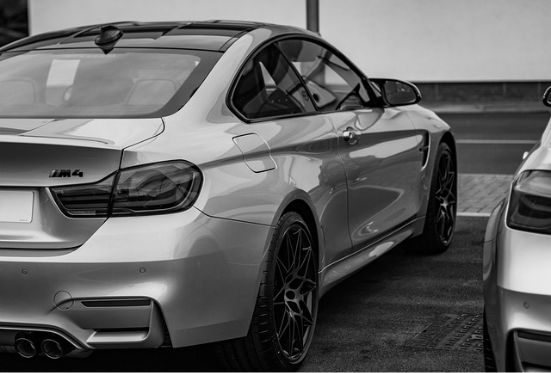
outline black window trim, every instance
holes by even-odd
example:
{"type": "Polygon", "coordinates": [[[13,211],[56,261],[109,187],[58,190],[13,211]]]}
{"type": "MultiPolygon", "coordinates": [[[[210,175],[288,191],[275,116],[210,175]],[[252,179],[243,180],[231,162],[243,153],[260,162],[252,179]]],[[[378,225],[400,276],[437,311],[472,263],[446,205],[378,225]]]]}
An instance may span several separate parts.
{"type": "MultiPolygon", "coordinates": [[[[303,78],[294,65],[289,61],[287,56],[283,53],[277,44],[278,42],[291,39],[294,40],[304,40],[312,42],[319,45],[328,50],[343,61],[346,64],[359,76],[373,104],[372,106],[365,106],[365,108],[384,107],[384,103],[375,95],[369,83],[369,78],[352,62],[340,51],[324,40],[306,34],[296,33],[291,34],[287,34],[274,37],[265,41],[256,48],[248,57],[239,68],[232,81],[226,97],[226,104],[232,113],[245,123],[251,124],[276,120],[281,119],[287,119],[307,116],[324,115],[342,111],[337,110],[325,112],[321,111],[307,88],[303,78]],[[261,52],[270,45],[274,45],[283,56],[298,77],[303,87],[306,91],[316,110],[312,112],[279,115],[259,118],[246,118],[233,104],[233,97],[237,84],[245,66],[252,59],[253,59],[261,52]]],[[[350,109],[350,111],[355,110],[359,109],[350,109]]]]}
{"type": "MultiPolygon", "coordinates": [[[[336,48],[324,40],[306,35],[300,34],[298,36],[294,36],[279,38],[277,42],[283,41],[288,39],[299,40],[305,40],[317,44],[326,49],[334,55],[339,58],[359,77],[367,92],[371,101],[375,105],[368,106],[364,106],[364,108],[382,107],[384,103],[378,98],[372,90],[369,79],[355,64],[336,48]]],[[[326,114],[358,110],[359,109],[337,110],[322,112],[314,101],[313,101],[315,105],[321,113],[326,114]]],[[[304,85],[306,86],[301,74],[296,69],[294,65],[289,61],[304,85]]],[[[286,59],[288,58],[283,54],[286,59]]],[[[308,93],[310,93],[307,88],[308,93]]]]}
{"type": "Polygon", "coordinates": [[[274,45],[279,51],[285,60],[291,67],[291,68],[294,72],[298,78],[300,83],[307,93],[309,98],[313,105],[316,111],[317,112],[322,113],[319,107],[311,94],[310,90],[307,87],[307,85],[303,78],[301,74],[281,49],[279,45],[279,42],[283,41],[290,38],[285,38],[277,40],[273,43],[274,45]]]}
{"type": "MultiPolygon", "coordinates": [[[[281,119],[288,119],[309,116],[319,115],[323,114],[319,109],[312,98],[302,78],[294,66],[276,44],[279,41],[288,37],[290,35],[285,35],[267,40],[258,46],[256,48],[248,57],[239,68],[232,81],[226,97],[226,104],[232,113],[238,117],[242,121],[248,124],[271,121],[281,119]],[[247,63],[267,48],[272,45],[276,48],[290,66],[292,70],[297,76],[302,87],[308,94],[309,98],[313,104],[315,111],[292,114],[285,114],[270,116],[259,118],[248,118],[236,108],[233,102],[233,97],[238,83],[242,73],[247,63]]],[[[301,34],[294,35],[292,36],[296,36],[301,34]]]]}

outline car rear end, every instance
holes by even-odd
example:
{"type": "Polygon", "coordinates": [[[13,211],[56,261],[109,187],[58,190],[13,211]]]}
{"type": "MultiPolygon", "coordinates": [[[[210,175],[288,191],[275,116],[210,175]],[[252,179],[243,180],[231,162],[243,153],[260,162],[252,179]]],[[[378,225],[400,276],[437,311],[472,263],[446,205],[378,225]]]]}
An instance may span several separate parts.
{"type": "Polygon", "coordinates": [[[192,49],[177,49],[173,37],[151,47],[157,38],[183,25],[137,28],[138,37],[130,37],[117,46],[95,45],[101,29],[94,27],[30,38],[0,51],[0,188],[0,352],[16,352],[28,358],[41,354],[51,358],[84,355],[95,349],[177,347],[239,337],[247,332],[257,291],[257,279],[271,227],[206,216],[194,204],[203,186],[203,175],[196,165],[159,149],[154,162],[141,162],[139,145],[149,143],[166,132],[163,118],[177,112],[190,98],[220,57],[220,48],[242,29],[224,37],[191,38],[192,49]],[[121,167],[121,160],[129,148],[135,160],[131,167],[121,167]],[[260,255],[250,256],[250,247],[260,248],[260,255]]]}

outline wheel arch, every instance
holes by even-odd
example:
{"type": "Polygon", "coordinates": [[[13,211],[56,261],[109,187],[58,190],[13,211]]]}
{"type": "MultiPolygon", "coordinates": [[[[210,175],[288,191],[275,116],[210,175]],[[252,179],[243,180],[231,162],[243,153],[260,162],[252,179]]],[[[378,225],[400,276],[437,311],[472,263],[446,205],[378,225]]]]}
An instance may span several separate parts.
{"type": "MultiPolygon", "coordinates": [[[[306,228],[310,233],[313,244],[309,246],[300,246],[304,249],[308,247],[317,255],[319,236],[318,238],[319,225],[316,220],[315,209],[307,193],[301,190],[295,189],[284,200],[274,217],[273,224],[274,231],[259,283],[258,297],[253,312],[248,333],[244,337],[220,342],[215,344],[218,359],[229,369],[237,371],[257,371],[261,370],[276,371],[293,371],[298,369],[302,363],[313,339],[319,299],[316,294],[312,294],[310,300],[304,300],[312,324],[300,324],[303,329],[303,338],[307,338],[301,344],[303,351],[299,351],[299,355],[290,357],[284,351],[294,351],[295,344],[294,338],[290,345],[283,345],[280,338],[276,333],[284,328],[278,328],[277,322],[285,318],[276,316],[274,301],[274,294],[284,294],[279,289],[290,291],[281,282],[287,282],[283,278],[288,278],[292,282],[299,280],[290,273],[294,271],[294,266],[283,265],[283,271],[291,271],[280,278],[278,286],[275,279],[278,273],[283,273],[277,270],[279,259],[279,248],[283,247],[286,231],[294,224],[300,224],[302,230],[303,225],[300,220],[304,221],[306,228]],[[308,335],[304,334],[304,330],[308,330],[308,335]]],[[[319,273],[313,273],[311,266],[308,274],[319,278],[319,273]]],[[[285,257],[294,262],[296,256],[284,255],[282,261],[285,257]]],[[[299,260],[298,263],[312,263],[311,256],[309,260],[299,260]]],[[[295,246],[290,246],[288,250],[295,250],[295,246]]],[[[297,244],[304,241],[297,239],[297,244]]]]}
{"type": "MultiPolygon", "coordinates": [[[[419,211],[419,215],[420,219],[411,238],[407,247],[414,251],[424,254],[439,254],[445,252],[450,245],[453,235],[457,213],[457,194],[458,182],[457,155],[454,137],[451,131],[444,131],[441,136],[433,139],[431,154],[432,159],[427,166],[423,179],[424,189],[428,192],[424,194],[422,205],[419,211]],[[448,203],[439,205],[435,196],[436,191],[440,189],[436,185],[438,182],[438,172],[439,163],[444,151],[448,152],[451,161],[446,165],[446,169],[451,166],[454,171],[449,174],[453,178],[450,185],[450,190],[447,189],[445,200],[448,201],[448,197],[452,194],[455,206],[450,208],[448,203]],[[443,223],[438,223],[437,215],[443,217],[443,223]],[[445,214],[435,210],[446,208],[445,214]],[[439,224],[443,224],[443,227],[437,226],[439,224]]],[[[448,180],[448,173],[447,170],[445,179],[448,180]]]]}
{"type": "Polygon", "coordinates": [[[284,214],[290,212],[296,212],[303,218],[309,230],[315,245],[314,252],[317,256],[318,272],[321,267],[321,260],[323,249],[323,231],[315,212],[316,210],[310,198],[307,193],[301,190],[296,190],[288,196],[284,201],[274,220],[274,226],[284,214]]]}
{"type": "MultiPolygon", "coordinates": [[[[447,130],[440,135],[435,134],[431,135],[431,152],[428,164],[425,171],[426,179],[426,185],[430,188],[434,174],[432,171],[435,166],[437,150],[442,143],[446,144],[450,149],[453,159],[456,173],[458,164],[457,159],[457,151],[455,138],[452,132],[447,130]],[[429,172],[426,170],[432,170],[429,172]]],[[[425,219],[429,203],[428,194],[427,197],[423,199],[419,210],[418,217],[422,218],[419,224],[418,224],[412,237],[417,237],[423,233],[425,225],[425,219]]]]}
{"type": "Polygon", "coordinates": [[[455,139],[453,134],[449,131],[448,131],[443,134],[443,135],[440,141],[440,143],[445,143],[450,149],[452,153],[455,164],[455,168],[457,171],[457,152],[455,139]]]}

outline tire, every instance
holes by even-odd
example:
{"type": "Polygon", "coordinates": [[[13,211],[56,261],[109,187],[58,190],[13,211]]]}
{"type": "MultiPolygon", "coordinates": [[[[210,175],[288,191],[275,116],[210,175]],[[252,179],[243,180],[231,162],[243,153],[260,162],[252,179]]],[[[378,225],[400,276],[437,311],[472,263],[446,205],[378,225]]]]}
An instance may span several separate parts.
{"type": "Polygon", "coordinates": [[[457,180],[456,161],[454,156],[449,147],[446,143],[441,143],[438,148],[432,177],[428,204],[424,230],[421,235],[410,240],[406,245],[407,249],[413,251],[424,254],[439,254],[445,252],[451,244],[455,227],[457,206],[457,180]]]}
{"type": "Polygon", "coordinates": [[[219,360],[229,369],[237,371],[296,371],[304,360],[311,344],[317,317],[318,299],[317,259],[313,240],[308,228],[301,216],[294,212],[288,212],[280,218],[270,245],[265,270],[263,274],[250,328],[246,337],[218,343],[216,347],[219,360]]]}
{"type": "Polygon", "coordinates": [[[485,372],[497,372],[496,364],[491,342],[487,328],[486,317],[484,311],[483,318],[483,338],[484,360],[484,364],[485,372]]]}

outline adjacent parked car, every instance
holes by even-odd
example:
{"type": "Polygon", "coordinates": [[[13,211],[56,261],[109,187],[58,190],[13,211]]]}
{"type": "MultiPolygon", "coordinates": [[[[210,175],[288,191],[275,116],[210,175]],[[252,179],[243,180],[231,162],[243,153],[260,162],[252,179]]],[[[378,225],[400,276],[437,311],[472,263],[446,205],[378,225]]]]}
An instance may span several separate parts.
{"type": "MultiPolygon", "coordinates": [[[[516,173],[508,197],[497,206],[489,219],[484,244],[484,299],[485,307],[484,342],[486,371],[547,371],[551,369],[551,325],[549,316],[551,309],[551,274],[548,265],[551,261],[551,256],[549,235],[551,231],[551,121],[538,143],[526,157],[516,173]]],[[[546,92],[543,99],[545,106],[551,106],[551,87],[546,92]]]]}
{"type": "Polygon", "coordinates": [[[83,27],[29,37],[0,49],[0,350],[30,358],[41,354],[53,358],[83,355],[97,349],[180,347],[214,342],[220,358],[235,370],[296,370],[306,356],[314,334],[319,300],[332,286],[407,239],[412,249],[440,254],[450,246],[455,222],[457,181],[455,143],[449,127],[433,113],[416,105],[421,95],[413,84],[391,79],[368,79],[340,52],[313,33],[292,27],[243,22],[121,23],[83,27]]]}

